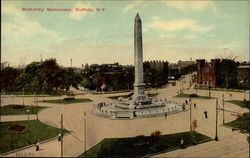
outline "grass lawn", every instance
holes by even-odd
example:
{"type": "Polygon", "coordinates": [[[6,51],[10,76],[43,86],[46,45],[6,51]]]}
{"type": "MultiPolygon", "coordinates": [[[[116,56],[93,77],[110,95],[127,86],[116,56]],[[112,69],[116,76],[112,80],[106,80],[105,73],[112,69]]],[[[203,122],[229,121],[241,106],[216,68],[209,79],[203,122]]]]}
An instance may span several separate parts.
{"type": "MultiPolygon", "coordinates": [[[[10,151],[33,144],[35,143],[38,138],[41,141],[49,139],[57,136],[60,131],[60,129],[47,125],[39,121],[35,120],[32,120],[28,121],[21,121],[1,122],[0,125],[0,129],[1,127],[0,134],[0,142],[1,140],[0,147],[0,153],[4,153],[10,151]],[[14,124],[25,125],[28,129],[26,132],[22,133],[14,133],[9,131],[9,127],[14,124]]],[[[66,129],[64,132],[67,133],[66,129]]]]}
{"type": "Polygon", "coordinates": [[[62,99],[54,100],[44,100],[44,102],[52,103],[65,104],[79,103],[88,102],[92,102],[92,100],[91,99],[83,98],[82,99],[78,99],[66,100],[62,99]]]}
{"type": "Polygon", "coordinates": [[[37,106],[39,107],[35,106],[26,105],[22,106],[24,105],[13,104],[9,104],[11,105],[2,106],[1,109],[1,114],[4,115],[11,115],[26,114],[37,114],[37,110],[39,112],[41,110],[45,108],[46,108],[48,107],[37,106]],[[29,112],[26,111],[29,110],[29,112]]]}
{"type": "MultiPolygon", "coordinates": [[[[128,95],[117,95],[119,96],[114,96],[106,97],[114,100],[115,100],[119,98],[120,97],[124,98],[128,98],[128,95]]],[[[159,94],[157,93],[151,93],[147,94],[149,97],[155,97],[159,94]]]]}
{"type": "Polygon", "coordinates": [[[106,138],[104,139],[86,152],[86,156],[85,156],[83,152],[79,157],[129,157],[127,158],[137,157],[141,157],[146,155],[155,153],[172,149],[179,148],[181,139],[182,137],[184,141],[184,146],[188,146],[193,144],[193,139],[195,137],[197,143],[201,143],[200,142],[212,140],[211,138],[204,135],[198,133],[194,131],[193,134],[194,137],[188,132],[178,133],[175,134],[161,135],[157,137],[149,136],[141,136],[126,138],[106,138]]]}
{"type": "MultiPolygon", "coordinates": [[[[234,92],[244,92],[244,90],[242,89],[234,89],[220,88],[210,88],[210,90],[217,91],[221,91],[234,92]]],[[[204,90],[208,90],[208,88],[204,88],[198,87],[193,89],[204,90]]]]}
{"type": "Polygon", "coordinates": [[[228,102],[234,104],[235,104],[241,107],[250,109],[250,101],[246,101],[234,100],[229,100],[224,102],[228,102]]]}
{"type": "MultiPolygon", "coordinates": [[[[193,98],[206,99],[214,99],[214,97],[212,97],[197,95],[199,96],[194,97],[196,96],[191,96],[193,98]]],[[[190,97],[190,94],[188,94],[182,93],[184,94],[179,94],[174,97],[185,97],[189,98],[190,97]]]]}
{"type": "Polygon", "coordinates": [[[226,123],[225,125],[237,128],[244,130],[247,130],[249,133],[250,127],[250,113],[244,113],[239,119],[226,123]]]}

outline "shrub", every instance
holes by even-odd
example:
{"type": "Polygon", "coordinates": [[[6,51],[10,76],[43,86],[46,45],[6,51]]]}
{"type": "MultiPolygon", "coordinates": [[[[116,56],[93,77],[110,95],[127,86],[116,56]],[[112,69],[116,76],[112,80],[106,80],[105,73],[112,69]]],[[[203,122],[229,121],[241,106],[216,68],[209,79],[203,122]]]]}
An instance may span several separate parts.
{"type": "Polygon", "coordinates": [[[69,101],[74,100],[76,98],[72,97],[67,97],[62,100],[69,101]]]}
{"type": "Polygon", "coordinates": [[[161,133],[158,129],[156,132],[155,130],[152,134],[151,132],[150,140],[152,143],[158,141],[161,134],[161,133]]]}
{"type": "Polygon", "coordinates": [[[190,94],[189,97],[198,97],[198,95],[193,93],[194,94],[190,94]]]}

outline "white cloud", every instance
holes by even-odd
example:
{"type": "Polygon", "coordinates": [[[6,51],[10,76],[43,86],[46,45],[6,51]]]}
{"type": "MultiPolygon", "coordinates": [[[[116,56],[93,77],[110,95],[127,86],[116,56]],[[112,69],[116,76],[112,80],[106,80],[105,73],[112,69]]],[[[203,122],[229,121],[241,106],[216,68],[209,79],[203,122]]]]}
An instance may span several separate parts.
{"type": "Polygon", "coordinates": [[[136,1],[126,6],[123,10],[124,14],[125,13],[134,8],[138,5],[144,2],[142,1],[136,1]]]}
{"type": "Polygon", "coordinates": [[[11,16],[10,20],[7,21],[9,22],[4,22],[2,23],[2,27],[3,37],[8,38],[12,38],[12,40],[17,40],[30,39],[39,34],[40,35],[46,35],[52,37],[57,37],[55,38],[59,39],[59,37],[58,33],[47,29],[43,27],[42,27],[40,23],[36,21],[32,21],[28,19],[26,15],[20,9],[19,4],[15,5],[5,4],[3,8],[2,13],[5,16],[11,16]]]}
{"type": "Polygon", "coordinates": [[[212,7],[213,10],[217,9],[216,8],[215,4],[211,1],[159,1],[167,5],[168,6],[175,7],[175,8],[183,10],[188,9],[194,10],[198,11],[203,10],[208,7],[212,7]]]}
{"type": "Polygon", "coordinates": [[[196,35],[188,34],[190,35],[186,35],[182,37],[185,39],[195,39],[196,37],[196,35]]]}
{"type": "MultiPolygon", "coordinates": [[[[82,11],[73,11],[69,13],[69,18],[72,19],[76,20],[80,20],[86,15],[91,13],[92,12],[82,11]]],[[[88,8],[93,9],[92,2],[88,2],[84,3],[79,1],[75,3],[73,8],[88,8]]]]}
{"type": "Polygon", "coordinates": [[[177,36],[173,34],[172,34],[160,34],[159,37],[162,38],[173,38],[177,36]]]}
{"type": "Polygon", "coordinates": [[[212,29],[212,27],[211,25],[207,27],[201,26],[194,20],[190,19],[184,19],[180,20],[166,21],[161,20],[159,17],[153,17],[152,19],[152,23],[148,25],[146,26],[150,28],[162,29],[160,30],[170,31],[187,30],[194,32],[206,32],[212,29]]]}

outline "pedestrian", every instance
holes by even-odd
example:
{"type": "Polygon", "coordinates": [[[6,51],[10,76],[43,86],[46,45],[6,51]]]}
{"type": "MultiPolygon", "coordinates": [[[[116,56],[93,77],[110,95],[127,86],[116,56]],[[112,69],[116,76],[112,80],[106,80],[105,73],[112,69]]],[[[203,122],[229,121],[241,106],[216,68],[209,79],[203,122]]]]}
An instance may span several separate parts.
{"type": "Polygon", "coordinates": [[[185,100],[185,103],[188,104],[188,102],[189,101],[185,100]]]}
{"type": "Polygon", "coordinates": [[[39,150],[39,146],[40,144],[39,139],[38,139],[35,145],[36,149],[37,152],[39,150]]]}
{"type": "Polygon", "coordinates": [[[207,111],[204,111],[205,118],[207,119],[208,117],[207,111]]]}
{"type": "Polygon", "coordinates": [[[186,108],[184,102],[182,105],[182,110],[183,112],[186,108]]]}
{"type": "Polygon", "coordinates": [[[194,103],[194,108],[196,108],[196,103],[194,103]]]}
{"type": "Polygon", "coordinates": [[[181,148],[184,148],[184,141],[182,137],[181,140],[181,148]]]}
{"type": "Polygon", "coordinates": [[[165,114],[165,119],[167,119],[167,111],[165,114]]]}
{"type": "Polygon", "coordinates": [[[61,131],[58,135],[58,141],[61,141],[61,131]]]}

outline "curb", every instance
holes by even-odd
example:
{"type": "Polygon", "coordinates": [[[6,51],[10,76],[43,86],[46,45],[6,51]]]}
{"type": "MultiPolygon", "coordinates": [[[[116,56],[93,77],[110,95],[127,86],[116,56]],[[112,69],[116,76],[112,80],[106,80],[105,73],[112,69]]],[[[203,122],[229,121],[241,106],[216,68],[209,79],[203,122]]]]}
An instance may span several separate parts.
{"type": "MultiPolygon", "coordinates": [[[[36,146],[34,145],[36,144],[32,144],[30,145],[17,149],[4,153],[0,154],[0,156],[4,156],[9,154],[17,152],[28,148],[36,146]]],[[[48,142],[51,141],[58,139],[57,135],[56,137],[51,138],[40,142],[40,144],[43,144],[48,142]]],[[[66,136],[69,134],[67,133],[65,134],[63,135],[66,136]]]]}

